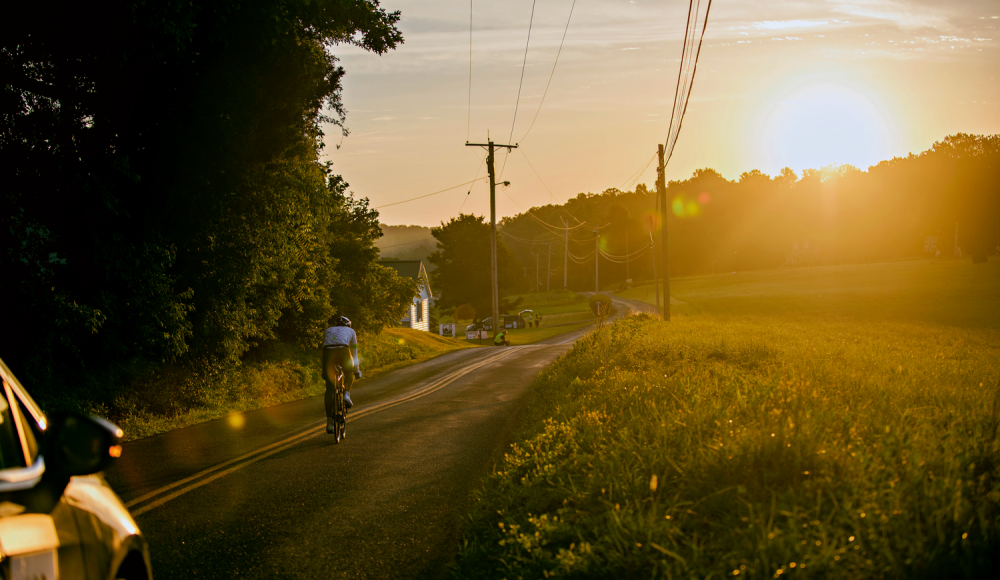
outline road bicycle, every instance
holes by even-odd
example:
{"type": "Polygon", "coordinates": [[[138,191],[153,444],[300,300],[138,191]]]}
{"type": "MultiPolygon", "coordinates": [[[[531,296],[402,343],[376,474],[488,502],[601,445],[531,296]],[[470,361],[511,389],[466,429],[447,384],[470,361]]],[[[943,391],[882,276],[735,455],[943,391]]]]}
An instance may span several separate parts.
{"type": "Polygon", "coordinates": [[[346,437],[346,426],[347,410],[344,398],[345,389],[344,386],[344,370],[340,365],[336,365],[336,376],[334,382],[335,387],[334,404],[334,433],[335,443],[339,443],[342,439],[346,437]]]}

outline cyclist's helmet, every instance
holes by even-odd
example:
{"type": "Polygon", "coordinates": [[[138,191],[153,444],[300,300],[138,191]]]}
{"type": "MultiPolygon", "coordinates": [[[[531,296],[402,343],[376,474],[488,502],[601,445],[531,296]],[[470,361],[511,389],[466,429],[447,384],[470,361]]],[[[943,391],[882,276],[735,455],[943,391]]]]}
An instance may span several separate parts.
{"type": "Polygon", "coordinates": [[[351,328],[352,324],[351,322],[347,317],[343,316],[338,316],[335,320],[335,326],[342,326],[351,328]]]}

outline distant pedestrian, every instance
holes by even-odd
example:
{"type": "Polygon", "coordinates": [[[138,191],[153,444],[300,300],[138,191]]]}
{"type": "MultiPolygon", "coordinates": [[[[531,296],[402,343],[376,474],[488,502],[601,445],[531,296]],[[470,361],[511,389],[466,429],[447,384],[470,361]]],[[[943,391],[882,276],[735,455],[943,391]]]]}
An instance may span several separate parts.
{"type": "Polygon", "coordinates": [[[509,346],[509,342],[506,337],[507,335],[507,330],[503,329],[500,333],[497,334],[494,340],[494,346],[509,346]]]}
{"type": "Polygon", "coordinates": [[[535,326],[536,328],[540,326],[542,319],[541,313],[539,313],[541,312],[535,313],[535,326]]]}

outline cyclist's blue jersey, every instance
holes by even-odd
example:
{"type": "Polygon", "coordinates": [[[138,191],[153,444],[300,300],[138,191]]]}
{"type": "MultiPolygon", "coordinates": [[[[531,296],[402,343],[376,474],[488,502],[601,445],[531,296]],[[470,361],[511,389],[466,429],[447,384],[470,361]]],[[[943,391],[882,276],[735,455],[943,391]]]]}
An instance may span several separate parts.
{"type": "Polygon", "coordinates": [[[352,328],[344,326],[336,326],[326,329],[323,342],[323,347],[335,347],[340,346],[356,348],[357,344],[357,338],[356,334],[352,328]]]}

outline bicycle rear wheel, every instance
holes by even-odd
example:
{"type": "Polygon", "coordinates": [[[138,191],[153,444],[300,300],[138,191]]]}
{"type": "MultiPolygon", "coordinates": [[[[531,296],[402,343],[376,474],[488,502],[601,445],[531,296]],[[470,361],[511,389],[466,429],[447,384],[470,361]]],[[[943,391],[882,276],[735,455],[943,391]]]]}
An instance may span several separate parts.
{"type": "Polygon", "coordinates": [[[344,433],[343,423],[346,410],[343,395],[344,390],[343,383],[343,375],[341,371],[337,376],[335,383],[336,388],[336,392],[334,396],[334,412],[333,416],[334,422],[334,442],[339,443],[343,437],[344,433]]]}

